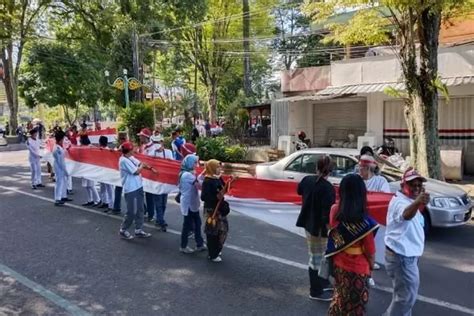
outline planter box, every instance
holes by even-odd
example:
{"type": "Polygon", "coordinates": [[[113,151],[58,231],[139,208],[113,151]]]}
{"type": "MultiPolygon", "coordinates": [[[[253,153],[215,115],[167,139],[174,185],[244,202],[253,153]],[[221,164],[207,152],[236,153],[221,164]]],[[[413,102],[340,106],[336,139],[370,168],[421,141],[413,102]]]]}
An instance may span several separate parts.
{"type": "Polygon", "coordinates": [[[5,136],[7,143],[8,144],[19,144],[20,142],[20,138],[17,136],[5,136]]]}

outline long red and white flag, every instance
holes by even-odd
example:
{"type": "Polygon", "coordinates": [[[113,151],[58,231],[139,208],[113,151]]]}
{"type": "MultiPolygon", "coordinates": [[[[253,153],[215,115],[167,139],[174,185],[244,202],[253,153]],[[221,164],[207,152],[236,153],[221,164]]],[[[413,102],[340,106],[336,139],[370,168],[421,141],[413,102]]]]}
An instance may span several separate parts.
{"type": "MultiPolygon", "coordinates": [[[[295,226],[296,220],[300,210],[301,197],[296,193],[298,182],[261,179],[250,177],[238,177],[232,184],[226,198],[232,210],[237,212],[263,221],[299,235],[304,236],[304,230],[295,226]]],[[[94,147],[88,147],[72,146],[67,150],[66,163],[70,175],[112,185],[121,186],[118,161],[120,157],[120,152],[94,147]]],[[[177,185],[180,168],[180,162],[172,160],[151,157],[135,153],[136,158],[158,170],[157,174],[147,170],[142,171],[144,191],[159,194],[178,193],[177,185]]],[[[369,213],[380,225],[385,226],[388,204],[393,194],[375,193],[369,192],[368,197],[368,203],[369,213]]],[[[51,152],[53,148],[53,142],[49,142],[46,147],[45,159],[53,164],[51,152]]],[[[378,238],[383,238],[383,228],[382,228],[378,238]]],[[[384,243],[380,239],[378,243],[384,243]]]]}

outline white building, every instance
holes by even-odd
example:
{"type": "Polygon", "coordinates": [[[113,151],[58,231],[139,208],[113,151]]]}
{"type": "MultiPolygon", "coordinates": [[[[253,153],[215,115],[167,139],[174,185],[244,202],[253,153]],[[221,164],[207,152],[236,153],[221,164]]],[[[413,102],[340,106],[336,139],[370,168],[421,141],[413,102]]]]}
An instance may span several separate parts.
{"type": "MultiPolygon", "coordinates": [[[[404,89],[401,67],[399,61],[395,55],[377,56],[333,62],[330,67],[329,75],[324,72],[320,73],[331,83],[325,87],[318,86],[311,91],[299,92],[295,95],[278,99],[273,105],[272,111],[275,122],[287,120],[284,130],[279,130],[276,126],[272,131],[274,145],[280,135],[294,135],[302,129],[313,142],[313,146],[327,146],[336,140],[345,141],[348,134],[373,136],[373,145],[381,145],[385,136],[391,136],[404,154],[409,154],[408,132],[403,115],[403,100],[391,97],[384,93],[386,88],[392,87],[398,90],[404,89]]],[[[441,145],[449,145],[462,146],[467,156],[474,152],[474,45],[463,45],[454,47],[441,48],[439,52],[439,73],[442,80],[449,88],[449,102],[440,94],[439,115],[439,132],[441,145]]],[[[474,172],[472,165],[466,165],[466,171],[470,173],[474,172]]]]}

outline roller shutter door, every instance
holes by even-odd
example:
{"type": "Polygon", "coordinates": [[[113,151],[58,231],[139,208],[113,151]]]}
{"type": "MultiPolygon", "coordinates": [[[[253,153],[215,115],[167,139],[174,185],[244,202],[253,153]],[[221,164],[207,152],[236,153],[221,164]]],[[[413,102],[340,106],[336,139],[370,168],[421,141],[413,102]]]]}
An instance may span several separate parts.
{"type": "Polygon", "coordinates": [[[314,137],[313,143],[317,146],[327,146],[333,140],[347,141],[347,134],[354,134],[356,137],[364,135],[367,125],[367,106],[365,101],[348,101],[346,102],[324,103],[318,103],[314,104],[314,123],[313,127],[314,137]]]}

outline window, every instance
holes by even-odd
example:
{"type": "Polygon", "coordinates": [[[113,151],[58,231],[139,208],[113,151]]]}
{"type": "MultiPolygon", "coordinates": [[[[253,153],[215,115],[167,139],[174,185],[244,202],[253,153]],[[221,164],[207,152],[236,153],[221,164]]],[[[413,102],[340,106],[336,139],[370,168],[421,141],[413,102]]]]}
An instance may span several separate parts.
{"type": "Polygon", "coordinates": [[[293,171],[300,172],[301,168],[301,166],[302,156],[299,156],[295,159],[288,165],[287,166],[285,170],[288,171],[293,171]]]}
{"type": "Polygon", "coordinates": [[[316,172],[317,162],[321,155],[317,154],[306,154],[298,157],[294,160],[286,167],[286,171],[300,172],[310,174],[315,174],[316,172]]]}
{"type": "Polygon", "coordinates": [[[341,156],[331,155],[331,157],[334,163],[334,169],[332,172],[331,176],[339,178],[342,178],[348,174],[354,173],[357,162],[354,160],[348,157],[341,156]]]}

